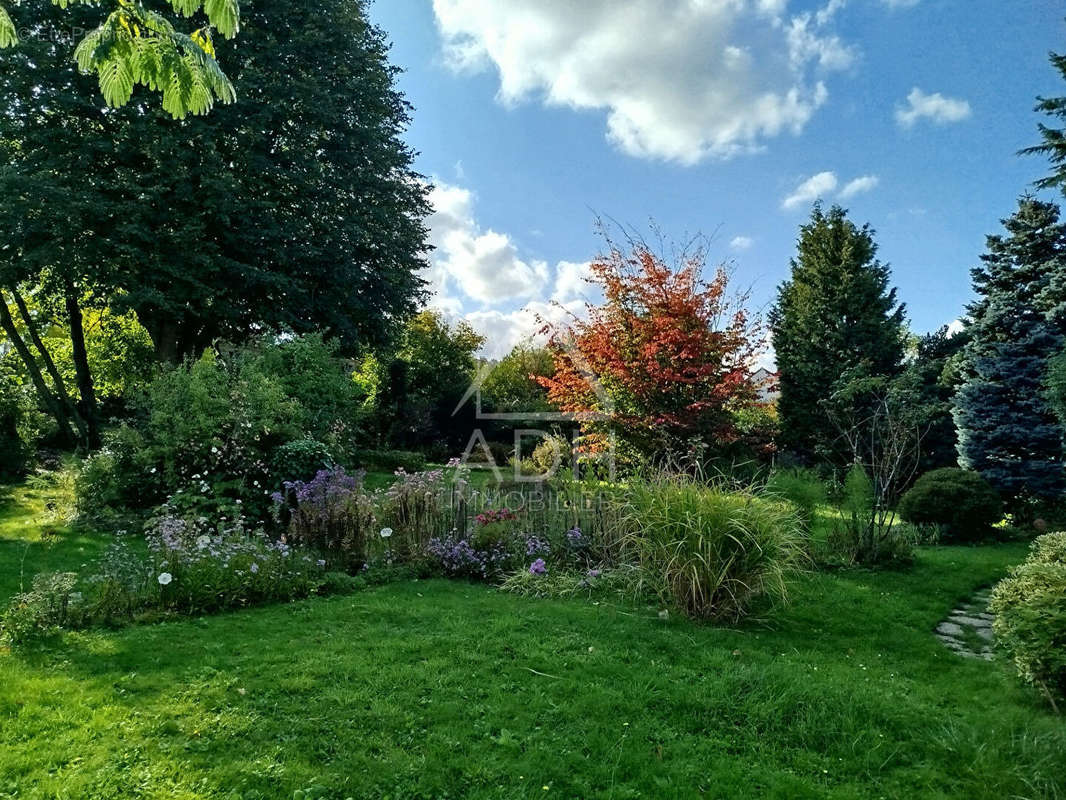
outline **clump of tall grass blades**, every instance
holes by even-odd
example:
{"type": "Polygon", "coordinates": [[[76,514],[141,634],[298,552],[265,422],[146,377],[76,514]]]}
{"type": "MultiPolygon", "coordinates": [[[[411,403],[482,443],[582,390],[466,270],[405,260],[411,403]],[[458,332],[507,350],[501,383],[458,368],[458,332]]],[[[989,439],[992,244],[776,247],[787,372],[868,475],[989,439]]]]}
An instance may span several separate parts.
{"type": "Polygon", "coordinates": [[[735,623],[748,614],[757,602],[781,603],[787,599],[787,579],[806,565],[807,538],[799,516],[789,503],[756,497],[749,491],[727,491],[679,477],[663,477],[631,486],[621,510],[626,554],[640,565],[645,578],[663,599],[693,618],[735,623]]]}

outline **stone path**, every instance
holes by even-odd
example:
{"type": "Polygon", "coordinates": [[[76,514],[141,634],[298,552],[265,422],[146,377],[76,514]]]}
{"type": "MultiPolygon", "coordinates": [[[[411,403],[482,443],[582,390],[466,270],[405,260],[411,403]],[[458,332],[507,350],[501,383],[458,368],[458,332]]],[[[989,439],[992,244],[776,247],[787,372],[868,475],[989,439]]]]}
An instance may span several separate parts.
{"type": "Polygon", "coordinates": [[[958,655],[963,657],[992,660],[992,641],[993,637],[992,624],[993,617],[987,610],[991,589],[983,589],[975,594],[970,600],[963,603],[957,608],[943,621],[936,627],[936,637],[947,647],[958,655]]]}

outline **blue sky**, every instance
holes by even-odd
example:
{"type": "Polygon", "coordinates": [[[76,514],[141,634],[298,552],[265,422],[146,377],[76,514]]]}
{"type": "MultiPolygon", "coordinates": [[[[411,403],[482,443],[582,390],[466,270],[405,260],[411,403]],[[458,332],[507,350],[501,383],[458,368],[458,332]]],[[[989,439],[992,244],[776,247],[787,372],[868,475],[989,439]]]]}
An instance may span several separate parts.
{"type": "Polygon", "coordinates": [[[713,234],[709,263],[734,261],[736,285],[751,286],[753,307],[771,303],[814,195],[847,206],[856,222],[871,222],[915,331],[928,331],[959,317],[970,295],[969,270],[1020,194],[1048,170],[1044,160],[1014,154],[1036,140],[1035,95],[1066,93],[1047,60],[1049,50],[1066,50],[1066,8],[1060,0],[498,0],[377,0],[370,13],[393,42],[392,61],[405,70],[399,84],[416,109],[407,140],[420,154],[416,167],[435,182],[433,305],[469,321],[491,339],[486,353],[497,356],[535,328],[534,313],[557,318],[552,299],[576,312],[588,291],[580,281],[584,265],[601,247],[593,226],[597,213],[646,231],[651,219],[678,241],[693,233],[713,234]]]}

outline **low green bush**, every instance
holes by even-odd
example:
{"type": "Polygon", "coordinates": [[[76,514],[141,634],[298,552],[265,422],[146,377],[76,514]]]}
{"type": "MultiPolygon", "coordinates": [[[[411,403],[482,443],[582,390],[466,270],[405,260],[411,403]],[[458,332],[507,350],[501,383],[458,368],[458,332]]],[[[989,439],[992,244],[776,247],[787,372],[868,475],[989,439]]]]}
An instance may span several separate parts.
{"type": "Polygon", "coordinates": [[[817,472],[811,469],[793,468],[773,472],[766,483],[765,489],[768,494],[785,499],[795,506],[802,522],[809,528],[818,507],[827,501],[827,489],[817,472]]]}
{"type": "Polygon", "coordinates": [[[571,443],[564,437],[557,435],[552,435],[539,442],[525,462],[530,468],[530,474],[545,475],[561,469],[569,469],[572,465],[572,458],[571,443]]]}
{"type": "Polygon", "coordinates": [[[990,533],[992,525],[1000,521],[1003,515],[1002,500],[993,488],[977,472],[954,468],[944,468],[929,472],[919,478],[901,499],[898,509],[901,518],[917,525],[939,525],[944,541],[970,542],[982,539],[990,533]]]}
{"type": "Polygon", "coordinates": [[[1056,710],[1066,710],[1066,648],[1066,533],[1056,532],[1035,539],[1027,561],[1012,570],[1009,576],[996,585],[992,593],[990,611],[996,616],[993,625],[997,643],[1013,660],[1022,679],[1036,687],[1056,710]]]}
{"type": "Polygon", "coordinates": [[[895,568],[908,566],[914,561],[914,546],[933,535],[912,525],[899,522],[891,509],[877,505],[873,483],[863,466],[855,465],[848,472],[840,489],[841,518],[834,520],[823,544],[817,549],[816,558],[821,564],[832,567],[860,566],[874,568],[895,568]]]}
{"type": "Polygon", "coordinates": [[[334,346],[315,335],[279,340],[267,336],[240,348],[223,345],[209,349],[198,359],[160,372],[136,401],[134,421],[111,434],[102,451],[87,461],[78,489],[84,510],[127,508],[143,509],[160,503],[176,491],[189,490],[242,501],[245,514],[264,522],[269,517],[269,494],[287,480],[310,478],[319,468],[350,451],[362,414],[348,363],[336,356],[334,346]]]}
{"type": "Polygon", "coordinates": [[[747,615],[758,601],[778,602],[786,599],[788,578],[805,564],[808,538],[795,510],[788,503],[761,498],[746,492],[729,492],[680,478],[663,478],[630,486],[621,513],[624,561],[639,564],[651,586],[668,602],[694,618],[735,622],[747,615]]]}
{"type": "Polygon", "coordinates": [[[53,635],[80,616],[81,594],[75,591],[78,581],[77,573],[48,573],[35,576],[30,591],[17,594],[0,617],[0,631],[7,642],[14,647],[39,641],[53,635]]]}
{"type": "Polygon", "coordinates": [[[271,468],[273,480],[279,486],[287,482],[312,480],[319,471],[335,466],[336,462],[330,449],[326,444],[308,437],[304,437],[282,444],[271,454],[271,468]]]}

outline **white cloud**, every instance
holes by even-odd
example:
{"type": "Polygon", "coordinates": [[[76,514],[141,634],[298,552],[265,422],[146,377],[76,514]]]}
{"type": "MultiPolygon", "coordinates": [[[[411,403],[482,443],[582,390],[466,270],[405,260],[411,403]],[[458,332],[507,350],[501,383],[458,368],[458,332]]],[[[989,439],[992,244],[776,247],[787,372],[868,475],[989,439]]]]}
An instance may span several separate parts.
{"type": "Polygon", "coordinates": [[[784,199],[782,207],[788,210],[810,203],[835,191],[838,185],[838,180],[834,172],[824,171],[813,176],[801,182],[793,192],[784,199]]]}
{"type": "Polygon", "coordinates": [[[751,237],[741,235],[733,238],[730,242],[730,248],[736,251],[741,251],[749,249],[753,245],[754,241],[751,237]]]}
{"type": "Polygon", "coordinates": [[[519,255],[517,246],[509,235],[481,228],[474,215],[474,195],[470,190],[437,180],[431,190],[430,199],[435,211],[427,221],[431,242],[437,249],[430,255],[430,266],[423,276],[428,282],[432,296],[429,306],[440,311],[451,321],[465,320],[488,338],[482,354],[495,359],[504,355],[516,344],[534,337],[545,321],[562,322],[570,315],[584,313],[586,300],[596,300],[601,292],[585,280],[591,274],[589,262],[559,261],[553,269],[544,261],[523,259],[519,255]],[[471,310],[470,300],[477,306],[471,310]]]}
{"type": "Polygon", "coordinates": [[[876,188],[879,183],[879,178],[875,175],[866,175],[854,179],[846,184],[840,191],[839,196],[842,199],[847,199],[861,193],[864,193],[876,188]]]}
{"type": "Polygon", "coordinates": [[[540,333],[544,323],[565,324],[575,316],[583,316],[586,310],[585,302],[578,300],[571,300],[566,303],[532,302],[520,309],[510,311],[491,309],[470,312],[463,317],[474,329],[486,337],[486,342],[481,354],[488,358],[500,358],[508,353],[517,344],[530,341],[543,344],[547,337],[540,333]]]}
{"type": "Polygon", "coordinates": [[[483,304],[512,299],[533,297],[549,278],[548,264],[542,261],[527,262],[519,258],[516,246],[510,236],[491,230],[482,230],[473,216],[473,194],[468,190],[438,181],[431,190],[429,199],[435,211],[427,220],[431,242],[436,248],[432,255],[429,279],[432,288],[443,295],[458,292],[483,304]]]}
{"type": "Polygon", "coordinates": [[[922,0],[881,0],[884,4],[893,9],[901,9],[910,8],[915,6],[922,0]]]}
{"type": "Polygon", "coordinates": [[[727,157],[760,149],[766,140],[787,132],[798,134],[829,95],[823,76],[852,65],[857,51],[823,28],[833,14],[785,16],[787,0],[628,0],[624,4],[608,0],[434,0],[433,6],[449,65],[458,70],[495,70],[499,80],[498,99],[509,105],[537,98],[547,105],[606,112],[607,138],[627,155],[693,164],[709,157],[727,157]]]}
{"type": "Polygon", "coordinates": [[[816,13],[815,18],[818,25],[827,25],[834,17],[834,16],[846,6],[848,0],[829,0],[825,6],[816,13]]]}
{"type": "Polygon", "coordinates": [[[949,338],[963,332],[965,328],[965,325],[962,319],[957,318],[948,324],[947,329],[947,334],[949,338]]]}
{"type": "Polygon", "coordinates": [[[591,274],[589,262],[578,263],[574,262],[562,261],[557,264],[556,273],[555,294],[553,299],[559,302],[563,302],[584,297],[592,293],[588,279],[591,274]]]}
{"type": "Polygon", "coordinates": [[[939,93],[928,94],[915,86],[908,95],[906,105],[897,107],[895,115],[898,124],[904,128],[912,128],[920,119],[928,119],[937,124],[941,125],[961,121],[971,116],[972,111],[969,103],[965,100],[946,97],[939,93]]]}

